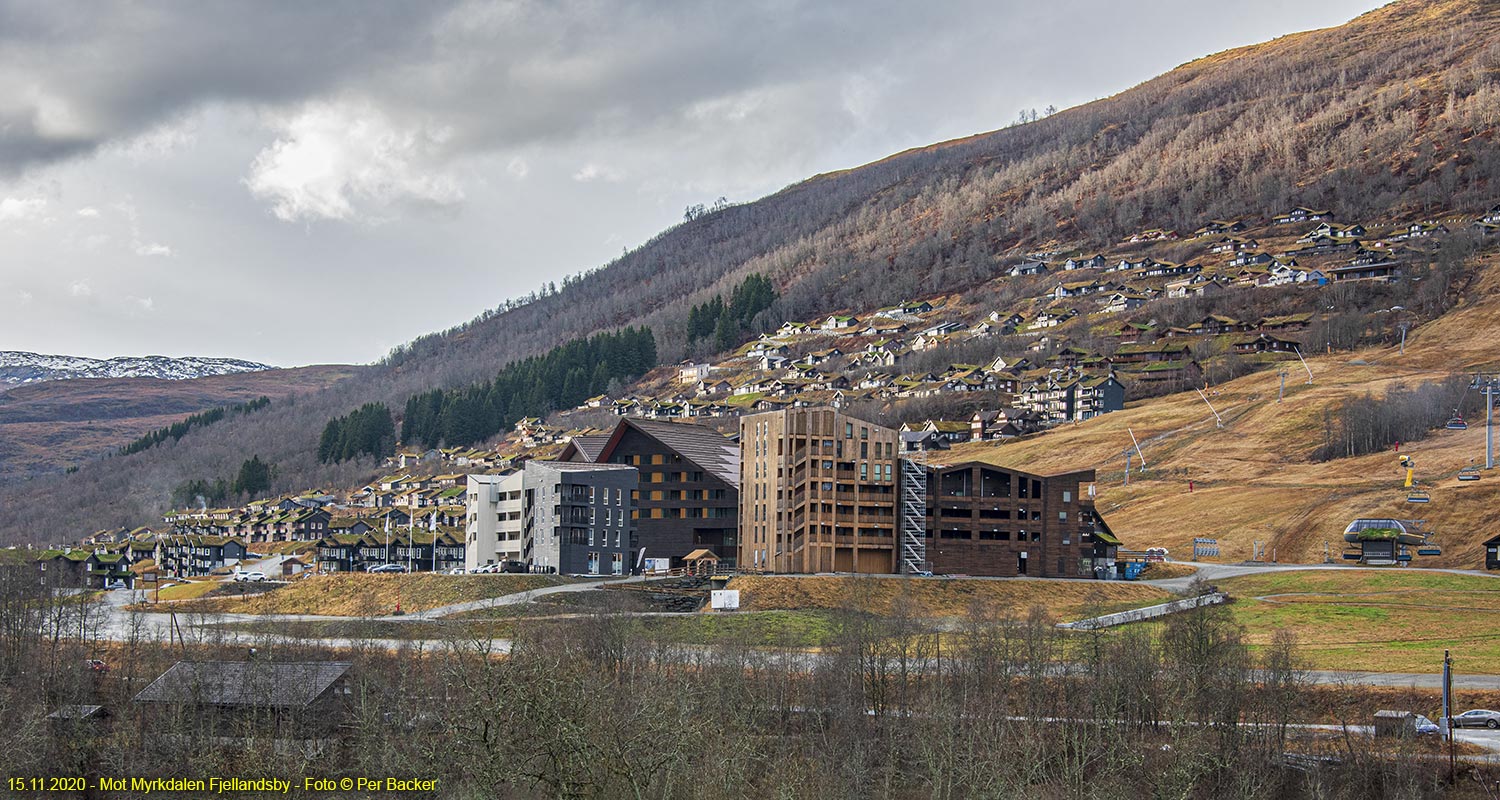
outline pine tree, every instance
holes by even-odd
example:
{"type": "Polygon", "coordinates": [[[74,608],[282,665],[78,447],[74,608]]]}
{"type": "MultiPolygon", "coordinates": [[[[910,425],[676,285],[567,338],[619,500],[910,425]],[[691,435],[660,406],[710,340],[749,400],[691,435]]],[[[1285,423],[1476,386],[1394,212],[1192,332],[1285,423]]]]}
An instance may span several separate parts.
{"type": "Polygon", "coordinates": [[[253,496],[263,493],[270,489],[271,483],[271,470],[269,465],[261,461],[256,454],[249,460],[243,462],[233,486],[235,492],[253,496]]]}

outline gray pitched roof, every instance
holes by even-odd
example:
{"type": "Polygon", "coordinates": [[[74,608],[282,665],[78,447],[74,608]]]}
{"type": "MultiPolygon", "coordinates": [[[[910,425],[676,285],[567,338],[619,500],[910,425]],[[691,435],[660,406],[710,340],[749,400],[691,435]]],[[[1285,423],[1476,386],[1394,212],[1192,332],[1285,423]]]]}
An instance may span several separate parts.
{"type": "Polygon", "coordinates": [[[599,435],[576,436],[572,439],[572,443],[582,457],[590,462],[597,461],[600,454],[610,438],[609,434],[599,435]]]}
{"type": "Polygon", "coordinates": [[[103,719],[110,716],[110,712],[102,705],[63,705],[47,715],[46,719],[57,720],[103,719]]]}
{"type": "Polygon", "coordinates": [[[350,669],[350,662],[280,662],[258,661],[226,662],[219,661],[199,662],[180,661],[137,695],[135,702],[274,708],[299,708],[309,706],[350,669]]]}
{"type": "Polygon", "coordinates": [[[740,450],[738,444],[713,429],[694,424],[641,419],[628,419],[623,423],[633,426],[644,434],[656,439],[688,460],[734,486],[739,486],[739,464],[740,450]]]}

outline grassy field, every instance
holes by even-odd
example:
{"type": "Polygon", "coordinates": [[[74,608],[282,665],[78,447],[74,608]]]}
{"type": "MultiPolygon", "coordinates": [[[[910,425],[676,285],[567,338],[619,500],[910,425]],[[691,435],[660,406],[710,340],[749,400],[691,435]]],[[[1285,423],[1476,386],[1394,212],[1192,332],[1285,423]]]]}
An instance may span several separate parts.
{"type": "Polygon", "coordinates": [[[1198,570],[1197,566],[1191,564],[1167,562],[1149,562],[1138,578],[1144,581],[1169,579],[1187,577],[1195,574],[1198,570]]]}
{"type": "Polygon", "coordinates": [[[817,610],[778,610],[756,612],[708,613],[674,616],[642,617],[639,621],[642,635],[654,640],[688,644],[715,644],[757,647],[778,647],[818,648],[829,644],[837,634],[839,624],[836,612],[817,610]]]}
{"type": "Polygon", "coordinates": [[[899,611],[917,617],[963,617],[978,609],[993,615],[1025,616],[1032,606],[1043,604],[1060,620],[1076,619],[1088,613],[1107,613],[1164,602],[1175,597],[1159,588],[1130,583],[1071,580],[1009,580],[861,578],[834,576],[798,577],[743,576],[732,579],[727,588],[740,590],[742,611],[858,609],[887,617],[899,611]]]}
{"type": "Polygon", "coordinates": [[[420,611],[454,603],[487,599],[563,583],[568,579],[544,575],[437,575],[420,573],[383,575],[349,574],[314,576],[266,593],[243,598],[207,598],[176,604],[177,611],[217,613],[278,614],[311,614],[337,616],[387,615],[394,612],[398,603],[403,611],[420,611]]]}
{"type": "Polygon", "coordinates": [[[1237,599],[1228,609],[1254,646],[1269,643],[1275,630],[1295,632],[1302,653],[1312,668],[1402,672],[1434,672],[1440,669],[1444,649],[1452,650],[1458,672],[1500,674],[1500,580],[1479,576],[1404,571],[1338,570],[1275,573],[1226,579],[1217,584],[1237,599]]]}
{"type": "MultiPolygon", "coordinates": [[[[838,622],[833,611],[769,611],[732,614],[692,614],[622,618],[634,638],[680,644],[812,648],[826,646],[838,632],[838,622]]],[[[552,624],[555,620],[521,617],[427,621],[276,621],[233,623],[223,626],[231,630],[305,638],[377,638],[416,641],[508,638],[552,624]]]]}
{"type": "Polygon", "coordinates": [[[159,593],[153,592],[152,600],[169,601],[196,599],[201,598],[223,585],[220,581],[202,580],[173,584],[161,589],[159,593]]]}

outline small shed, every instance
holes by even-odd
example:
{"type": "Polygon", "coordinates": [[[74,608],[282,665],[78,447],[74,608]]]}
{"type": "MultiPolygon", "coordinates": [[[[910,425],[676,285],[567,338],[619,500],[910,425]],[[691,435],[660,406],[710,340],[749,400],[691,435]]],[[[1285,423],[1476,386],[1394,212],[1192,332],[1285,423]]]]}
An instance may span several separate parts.
{"type": "Polygon", "coordinates": [[[46,716],[46,720],[56,734],[64,736],[97,735],[108,731],[111,715],[110,711],[103,705],[71,704],[60,706],[46,716]]]}
{"type": "Polygon", "coordinates": [[[1485,558],[1484,565],[1486,570],[1495,570],[1500,569],[1500,535],[1496,535],[1483,543],[1485,550],[1485,558]]]}
{"type": "Polygon", "coordinates": [[[691,552],[684,557],[684,563],[689,574],[703,576],[711,576],[717,573],[720,557],[711,550],[704,547],[691,552]]]}
{"type": "Polygon", "coordinates": [[[1391,710],[1380,710],[1375,713],[1374,722],[1374,736],[1379,737],[1389,737],[1404,738],[1416,735],[1416,717],[1412,712],[1391,710]]]}
{"type": "Polygon", "coordinates": [[[298,737],[327,733],[348,719],[350,712],[350,662],[326,661],[273,662],[253,659],[246,661],[179,661],[138,694],[133,701],[145,708],[174,709],[214,730],[241,729],[246,725],[272,729],[278,737],[298,737]]]}

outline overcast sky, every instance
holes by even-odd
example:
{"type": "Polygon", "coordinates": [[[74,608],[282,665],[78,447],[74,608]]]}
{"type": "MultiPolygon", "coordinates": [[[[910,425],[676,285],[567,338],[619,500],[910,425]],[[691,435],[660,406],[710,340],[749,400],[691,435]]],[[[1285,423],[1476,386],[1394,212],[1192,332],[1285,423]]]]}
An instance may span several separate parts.
{"type": "Polygon", "coordinates": [[[1369,0],[1156,0],[1126,3],[1108,0],[829,3],[825,0],[389,2],[121,2],[0,0],[0,349],[96,356],[161,354],[241,357],[282,365],[373,361],[402,341],[455,324],[564,275],[596,266],[679,220],[689,203],[751,200],[818,172],[855,166],[903,149],[1005,126],[1024,108],[1065,107],[1107,96],[1201,55],[1301,30],[1339,24],[1380,4],[1369,0]]]}

